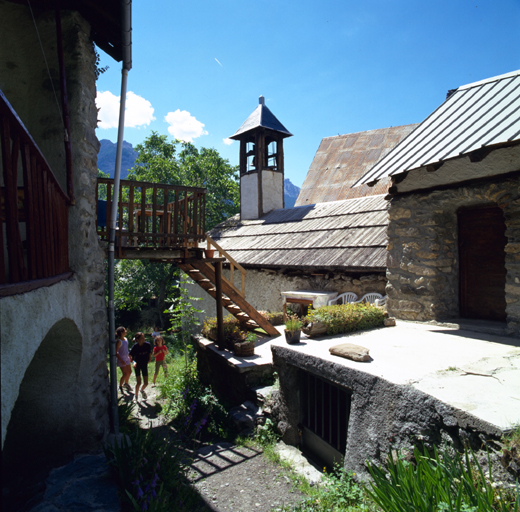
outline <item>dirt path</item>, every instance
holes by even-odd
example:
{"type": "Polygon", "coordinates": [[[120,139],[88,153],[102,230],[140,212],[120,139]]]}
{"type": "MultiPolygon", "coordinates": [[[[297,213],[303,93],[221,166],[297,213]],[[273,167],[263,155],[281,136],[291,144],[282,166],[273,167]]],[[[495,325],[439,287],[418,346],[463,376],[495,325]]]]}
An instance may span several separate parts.
{"type": "MultiPolygon", "coordinates": [[[[242,447],[223,442],[209,446],[204,446],[192,454],[193,460],[187,473],[188,478],[201,495],[202,502],[200,511],[228,512],[233,511],[238,512],[251,511],[268,512],[301,501],[305,496],[297,489],[285,469],[269,460],[260,449],[242,447]]],[[[147,399],[139,398],[133,411],[142,428],[155,428],[165,425],[164,417],[159,414],[160,407],[157,407],[159,388],[146,388],[147,399]]],[[[134,394],[125,392],[126,400],[133,401],[134,394]]]]}

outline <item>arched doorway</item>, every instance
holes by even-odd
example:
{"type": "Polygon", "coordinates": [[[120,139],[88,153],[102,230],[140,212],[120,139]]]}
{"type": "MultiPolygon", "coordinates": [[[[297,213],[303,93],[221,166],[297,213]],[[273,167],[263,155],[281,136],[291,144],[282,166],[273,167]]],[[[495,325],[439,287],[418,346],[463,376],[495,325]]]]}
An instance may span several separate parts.
{"type": "Polygon", "coordinates": [[[71,460],[77,441],[78,413],[81,406],[77,385],[82,353],[82,337],[74,322],[63,318],[50,329],[40,345],[26,371],[20,386],[18,397],[10,417],[2,454],[3,488],[7,484],[10,490],[16,490],[19,486],[45,477],[50,469],[61,465],[71,460]]]}
{"type": "Polygon", "coordinates": [[[505,234],[506,226],[502,210],[496,206],[462,209],[458,212],[460,297],[460,315],[464,318],[490,320],[505,322],[506,318],[505,283],[506,283],[505,248],[507,241],[505,234]]]}

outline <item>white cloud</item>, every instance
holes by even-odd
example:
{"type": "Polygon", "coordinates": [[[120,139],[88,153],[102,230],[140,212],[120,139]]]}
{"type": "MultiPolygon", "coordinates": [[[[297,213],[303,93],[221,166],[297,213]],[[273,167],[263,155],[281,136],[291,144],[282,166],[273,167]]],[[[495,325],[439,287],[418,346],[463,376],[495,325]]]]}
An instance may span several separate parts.
{"type": "MultiPolygon", "coordinates": [[[[133,128],[148,125],[156,118],[153,115],[154,109],[149,101],[129,90],[126,98],[125,121],[125,127],[131,127],[133,128]]],[[[96,98],[96,105],[99,110],[98,115],[99,122],[98,127],[104,129],[113,128],[117,128],[119,119],[120,96],[116,96],[109,91],[98,92],[96,98]]]]}
{"type": "Polygon", "coordinates": [[[229,138],[224,138],[223,141],[225,145],[229,145],[233,144],[234,140],[229,138]]]}
{"type": "Polygon", "coordinates": [[[209,133],[204,128],[205,125],[199,121],[187,111],[178,109],[176,111],[168,113],[165,117],[165,121],[169,124],[168,131],[174,138],[187,142],[193,142],[193,139],[209,133]]]}

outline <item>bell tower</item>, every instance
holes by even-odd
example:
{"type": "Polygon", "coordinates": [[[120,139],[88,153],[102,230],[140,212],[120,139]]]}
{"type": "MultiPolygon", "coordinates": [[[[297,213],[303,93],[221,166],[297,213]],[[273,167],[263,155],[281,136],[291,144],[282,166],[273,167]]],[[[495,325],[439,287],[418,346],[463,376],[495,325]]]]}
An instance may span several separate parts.
{"type": "Polygon", "coordinates": [[[240,217],[244,220],[258,219],[270,211],[284,207],[284,170],[283,139],[292,135],[278,120],[265,105],[263,96],[260,96],[258,106],[231,138],[240,141],[240,192],[241,200],[240,217]]]}

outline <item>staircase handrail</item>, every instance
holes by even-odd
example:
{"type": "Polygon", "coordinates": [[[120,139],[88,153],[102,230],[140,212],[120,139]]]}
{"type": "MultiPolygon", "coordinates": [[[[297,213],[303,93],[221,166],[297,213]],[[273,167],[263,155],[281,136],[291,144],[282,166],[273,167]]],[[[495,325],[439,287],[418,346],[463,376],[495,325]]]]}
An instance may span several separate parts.
{"type": "Polygon", "coordinates": [[[229,284],[241,295],[245,298],[245,276],[247,272],[239,263],[235,260],[218,244],[208,235],[206,233],[207,249],[210,250],[212,246],[218,251],[221,257],[225,257],[229,261],[230,267],[230,275],[229,284]],[[241,291],[238,290],[234,284],[234,271],[235,267],[241,274],[241,291]]]}

